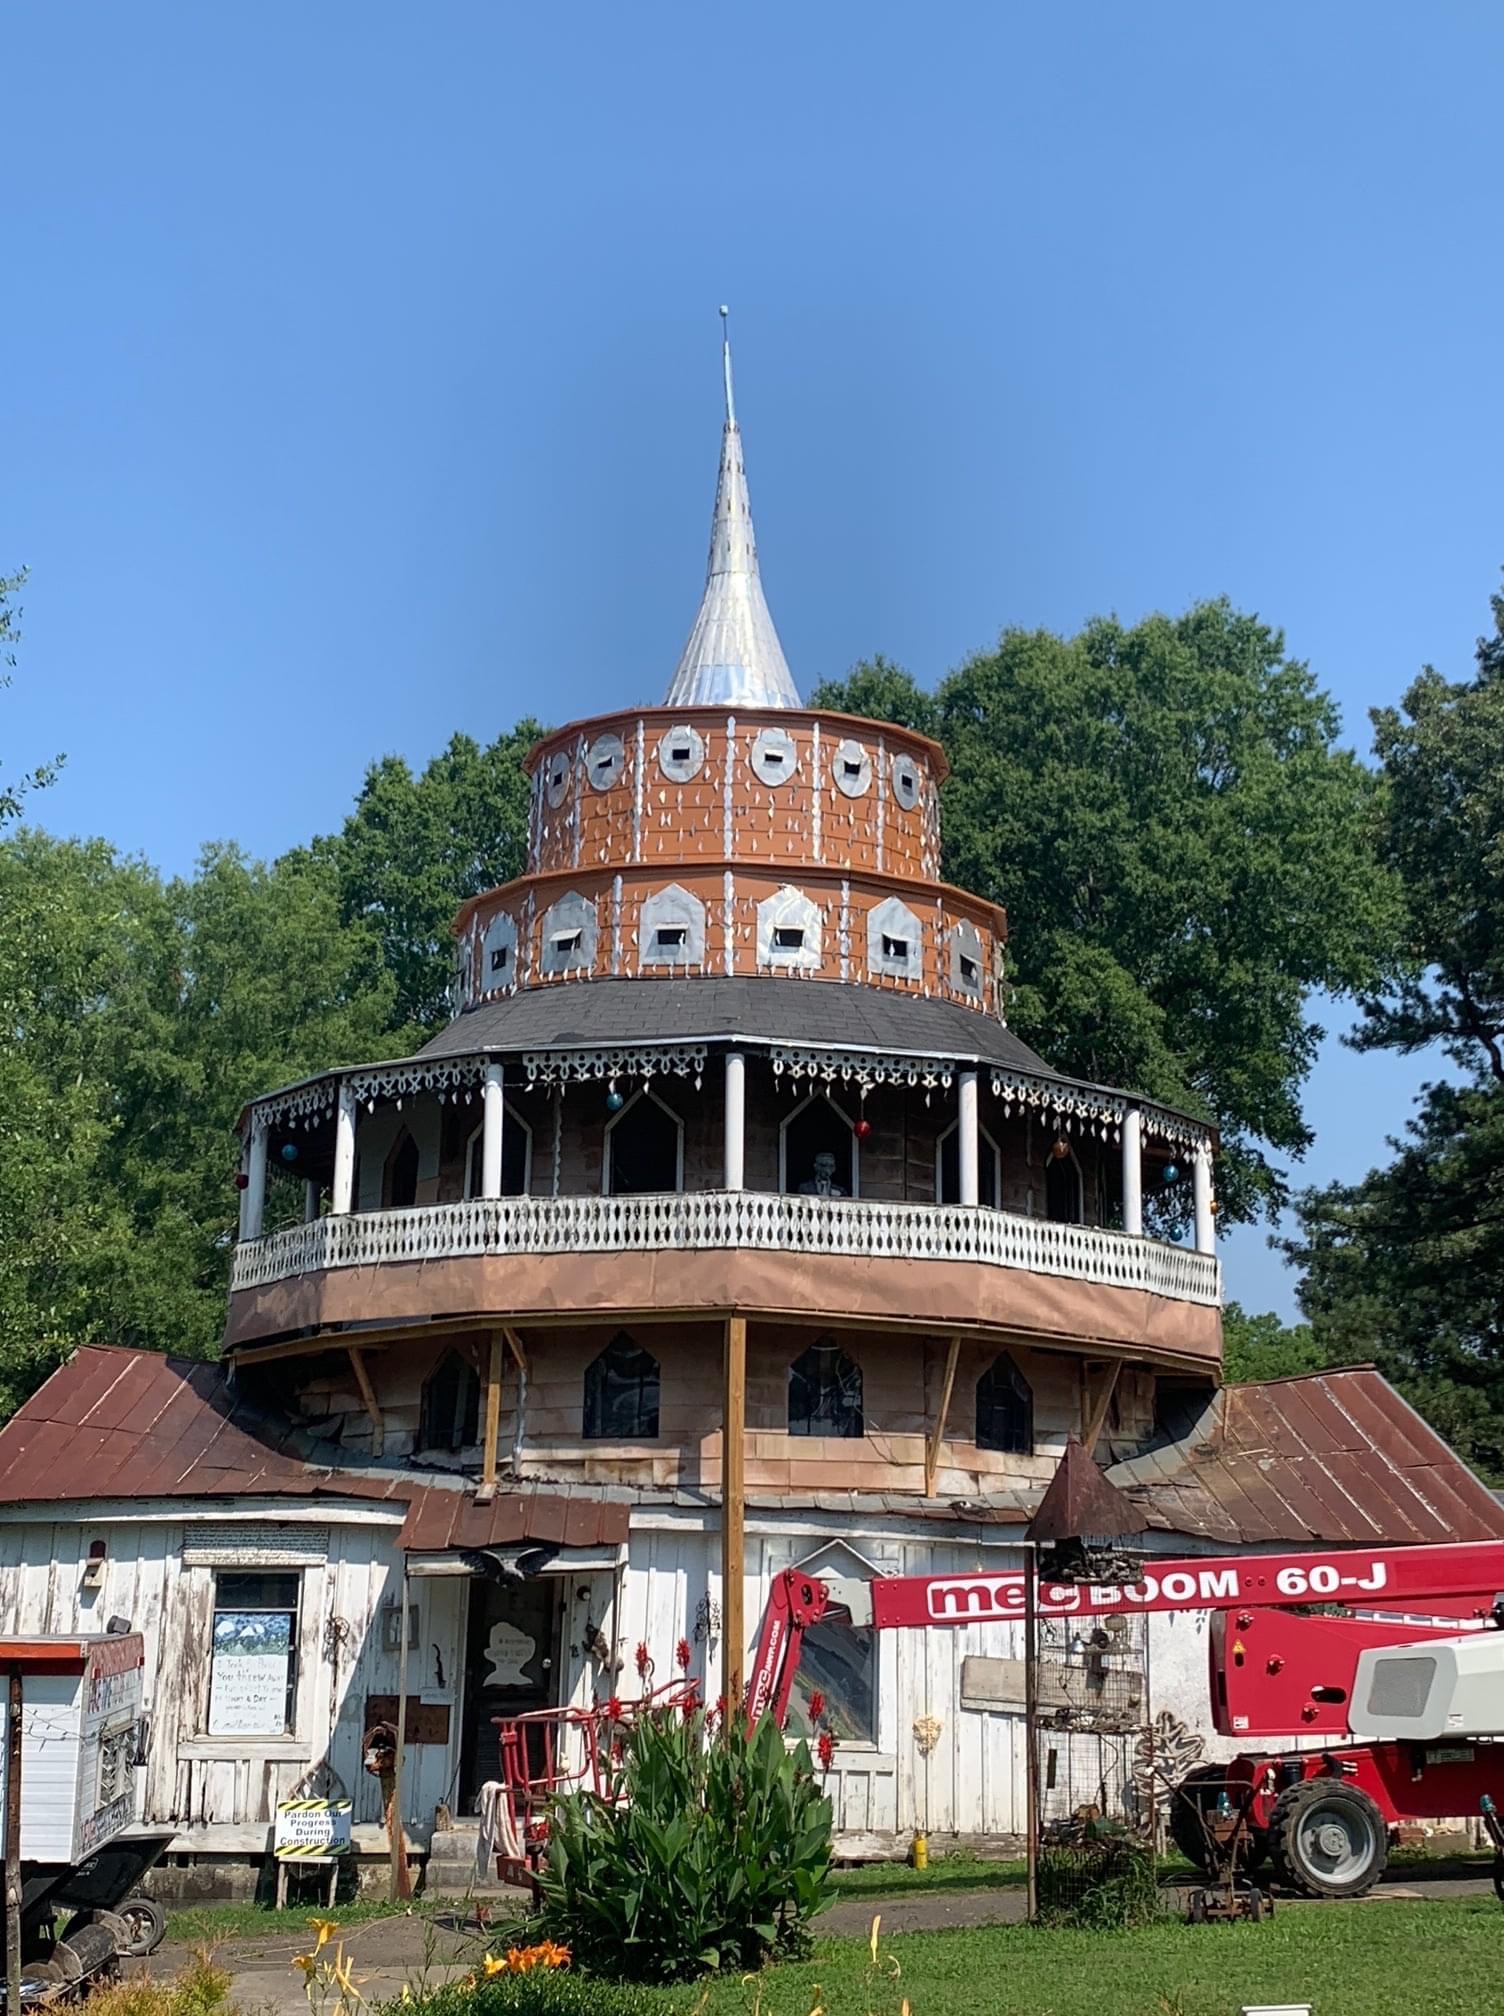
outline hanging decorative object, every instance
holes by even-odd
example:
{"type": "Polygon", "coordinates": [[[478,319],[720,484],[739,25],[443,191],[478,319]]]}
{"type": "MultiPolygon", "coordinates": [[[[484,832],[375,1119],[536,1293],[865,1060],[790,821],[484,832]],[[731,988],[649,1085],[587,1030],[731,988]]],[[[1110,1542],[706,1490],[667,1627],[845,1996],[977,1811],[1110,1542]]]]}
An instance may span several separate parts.
{"type": "Polygon", "coordinates": [[[237,1190],[246,1190],[249,1186],[250,1178],[246,1171],[236,1171],[233,1180],[237,1190]]]}
{"type": "Polygon", "coordinates": [[[1070,1143],[1062,1136],[1056,1138],[1053,1143],[1050,1152],[1053,1159],[1058,1160],[1064,1160],[1070,1153],[1070,1143]]]}
{"type": "Polygon", "coordinates": [[[623,1093],[613,1085],[607,1092],[605,1103],[608,1110],[613,1113],[620,1111],[625,1102],[623,1093]]]}
{"type": "Polygon", "coordinates": [[[864,1117],[860,1117],[853,1124],[853,1132],[858,1140],[864,1140],[869,1137],[872,1132],[872,1123],[864,1117]]]}
{"type": "Polygon", "coordinates": [[[1167,1184],[1172,1184],[1178,1180],[1180,1173],[1178,1166],[1172,1162],[1164,1165],[1162,1173],[1163,1181],[1167,1184]]]}
{"type": "Polygon", "coordinates": [[[296,1162],[299,1158],[300,1150],[297,1143],[289,1140],[283,1143],[279,1151],[282,1160],[289,1164],[296,1162]]]}

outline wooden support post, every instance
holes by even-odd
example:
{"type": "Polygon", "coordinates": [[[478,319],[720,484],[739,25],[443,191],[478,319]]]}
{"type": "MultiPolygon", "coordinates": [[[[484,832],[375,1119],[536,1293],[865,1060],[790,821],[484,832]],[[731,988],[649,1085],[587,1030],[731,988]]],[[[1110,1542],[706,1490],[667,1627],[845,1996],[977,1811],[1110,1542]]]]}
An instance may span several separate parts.
{"type": "MultiPolygon", "coordinates": [[[[1088,1455],[1094,1455],[1096,1446],[1105,1425],[1121,1369],[1122,1360],[1113,1360],[1107,1368],[1099,1391],[1088,1412],[1084,1409],[1083,1447],[1088,1455]]],[[[1089,1370],[1083,1373],[1085,1387],[1083,1398],[1090,1394],[1089,1370]]]]}
{"type": "Polygon", "coordinates": [[[499,1428],[504,1345],[503,1334],[498,1331],[491,1336],[485,1392],[481,1483],[476,1495],[478,1502],[489,1502],[495,1495],[497,1484],[497,1448],[499,1428]]]}
{"type": "Polygon", "coordinates": [[[745,1316],[733,1314],[726,1318],[722,1450],[722,1587],[721,1652],[722,1687],[728,1706],[741,1701],[746,1639],[744,1605],[745,1539],[745,1425],[747,1324],[745,1316]]]}
{"type": "Polygon", "coordinates": [[[23,1705],[23,1685],[20,1669],[12,1668],[9,1673],[6,1737],[6,1790],[4,1824],[5,1915],[6,1947],[6,2010],[18,2013],[22,2008],[22,1894],[21,1869],[23,1705]]]}
{"type": "Polygon", "coordinates": [[[387,1814],[391,1862],[389,1894],[391,1902],[406,1901],[412,1897],[412,1881],[406,1853],[403,1784],[406,1733],[410,1588],[406,1559],[404,1555],[400,1595],[400,1646],[398,1676],[398,1697],[392,1783],[387,1814]]]}
{"type": "Polygon", "coordinates": [[[927,1445],[925,1461],[925,1494],[927,1498],[934,1496],[940,1452],[945,1432],[954,1385],[961,1339],[959,1335],[952,1335],[949,1344],[938,1409],[927,1445]]]}
{"type": "Polygon", "coordinates": [[[384,1452],[384,1417],[361,1350],[351,1346],[348,1353],[363,1405],[373,1428],[373,1456],[379,1458],[384,1452]]]}

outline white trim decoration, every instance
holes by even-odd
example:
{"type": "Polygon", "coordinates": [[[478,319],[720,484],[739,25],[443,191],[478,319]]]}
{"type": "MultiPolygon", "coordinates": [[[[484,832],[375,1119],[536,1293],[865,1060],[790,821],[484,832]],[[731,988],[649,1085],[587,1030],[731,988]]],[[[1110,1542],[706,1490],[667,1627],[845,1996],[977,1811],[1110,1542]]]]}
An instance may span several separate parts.
{"type": "Polygon", "coordinates": [[[796,1082],[805,1077],[829,1084],[839,1080],[864,1087],[888,1083],[913,1085],[928,1089],[950,1086],[959,1067],[956,1060],[915,1055],[793,1045],[772,1045],[769,1052],[775,1077],[788,1073],[796,1082]]]}
{"type": "Polygon", "coordinates": [[[746,1191],[710,1191],[621,1197],[503,1198],[334,1217],[298,1225],[235,1249],[231,1292],[241,1292],[305,1274],[347,1267],[508,1254],[749,1249],[912,1260],[964,1261],[1144,1291],[1179,1301],[1217,1307],[1222,1291],[1216,1256],[1096,1227],[1058,1224],[993,1209],[746,1191]]]}
{"type": "Polygon", "coordinates": [[[656,1076],[693,1077],[698,1090],[706,1063],[707,1047],[704,1042],[671,1044],[660,1047],[628,1046],[561,1050],[555,1049],[523,1052],[523,1064],[529,1083],[547,1086],[596,1081],[613,1082],[619,1078],[640,1078],[647,1082],[656,1076]]]}

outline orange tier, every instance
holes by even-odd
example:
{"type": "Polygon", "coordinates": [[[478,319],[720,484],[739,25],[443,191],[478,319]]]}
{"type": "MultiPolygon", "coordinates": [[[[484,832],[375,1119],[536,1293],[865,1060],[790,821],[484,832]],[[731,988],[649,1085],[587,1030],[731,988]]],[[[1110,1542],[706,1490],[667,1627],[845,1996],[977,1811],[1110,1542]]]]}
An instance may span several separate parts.
{"type": "Polygon", "coordinates": [[[923,735],[885,723],[792,708],[660,707],[619,712],[572,724],[540,742],[527,758],[532,790],[528,859],[531,872],[722,861],[758,864],[772,874],[808,865],[932,882],[940,875],[938,787],[948,771],[942,749],[923,735]]]}

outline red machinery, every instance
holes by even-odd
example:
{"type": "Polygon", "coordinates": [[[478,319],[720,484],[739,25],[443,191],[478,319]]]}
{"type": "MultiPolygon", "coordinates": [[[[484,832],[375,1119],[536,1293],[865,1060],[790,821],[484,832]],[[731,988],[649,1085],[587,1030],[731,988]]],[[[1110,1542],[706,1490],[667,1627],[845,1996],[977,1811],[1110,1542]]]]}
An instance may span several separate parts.
{"type": "MultiPolygon", "coordinates": [[[[1497,1620],[1494,1600],[1504,1588],[1504,1543],[1483,1543],[1155,1561],[1134,1586],[1040,1580],[1035,1614],[1094,1616],[1126,1612],[1211,1611],[1210,1680],[1214,1724],[1222,1735],[1331,1737],[1331,1744],[1306,1750],[1249,1753],[1190,1774],[1173,1806],[1172,1833],[1186,1854],[1206,1866],[1219,1831],[1246,1837],[1250,1864],[1269,1853],[1287,1882],[1311,1895],[1357,1896],[1371,1888],[1385,1865],[1393,1826],[1504,1807],[1504,1745],[1487,1739],[1504,1735],[1504,1630],[1476,1636],[1497,1620]]],[[[790,1570],[775,1580],[747,1690],[748,1715],[785,1717],[805,1631],[832,1612],[876,1629],[944,1626],[1021,1618],[1027,1585],[1023,1573],[828,1581],[790,1570]]]]}

